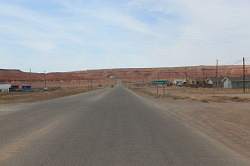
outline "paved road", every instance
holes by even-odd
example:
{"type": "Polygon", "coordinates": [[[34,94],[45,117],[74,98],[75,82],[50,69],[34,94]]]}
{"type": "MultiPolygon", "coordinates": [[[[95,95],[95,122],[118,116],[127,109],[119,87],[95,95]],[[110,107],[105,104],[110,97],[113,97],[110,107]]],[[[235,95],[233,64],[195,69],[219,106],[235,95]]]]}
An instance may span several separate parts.
{"type": "Polygon", "coordinates": [[[120,86],[107,90],[101,90],[89,93],[33,104],[11,112],[0,114],[0,165],[3,166],[240,166],[249,165],[240,157],[220,144],[215,142],[198,132],[184,125],[184,124],[167,113],[163,113],[145,100],[135,95],[125,88],[120,86]]]}

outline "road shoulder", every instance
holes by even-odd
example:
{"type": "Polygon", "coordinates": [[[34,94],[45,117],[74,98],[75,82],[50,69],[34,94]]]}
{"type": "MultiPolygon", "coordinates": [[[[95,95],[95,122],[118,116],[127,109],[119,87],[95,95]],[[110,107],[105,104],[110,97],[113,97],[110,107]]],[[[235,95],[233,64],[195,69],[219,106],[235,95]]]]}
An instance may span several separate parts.
{"type": "Polygon", "coordinates": [[[207,103],[185,99],[186,100],[179,100],[168,98],[156,98],[140,91],[132,91],[137,95],[152,102],[150,103],[159,108],[164,112],[172,115],[186,124],[206,135],[211,138],[225,145],[230,149],[243,156],[248,159],[250,158],[250,130],[248,126],[250,125],[250,113],[249,109],[250,105],[249,103],[217,103],[211,102],[207,103]]]}

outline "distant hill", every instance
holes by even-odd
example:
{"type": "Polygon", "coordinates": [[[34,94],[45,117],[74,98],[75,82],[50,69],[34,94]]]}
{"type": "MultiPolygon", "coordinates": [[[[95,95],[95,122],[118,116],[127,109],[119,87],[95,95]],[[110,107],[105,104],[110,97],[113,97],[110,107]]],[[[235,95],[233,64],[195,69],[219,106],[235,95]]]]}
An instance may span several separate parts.
{"type": "MultiPolygon", "coordinates": [[[[112,77],[115,78],[130,81],[142,80],[163,79],[187,78],[194,79],[200,79],[214,77],[216,76],[216,66],[191,66],[189,67],[177,67],[155,68],[131,68],[111,69],[89,70],[84,71],[64,72],[55,72],[46,74],[46,79],[49,80],[97,80],[108,79],[112,77]]],[[[44,80],[44,73],[34,73],[24,72],[20,70],[12,69],[0,69],[0,82],[17,81],[35,81],[44,80]]],[[[226,66],[219,66],[218,73],[218,77],[233,76],[238,77],[242,76],[242,66],[238,65],[233,66],[230,65],[226,66]]],[[[250,66],[246,66],[247,75],[250,75],[250,66]]]]}

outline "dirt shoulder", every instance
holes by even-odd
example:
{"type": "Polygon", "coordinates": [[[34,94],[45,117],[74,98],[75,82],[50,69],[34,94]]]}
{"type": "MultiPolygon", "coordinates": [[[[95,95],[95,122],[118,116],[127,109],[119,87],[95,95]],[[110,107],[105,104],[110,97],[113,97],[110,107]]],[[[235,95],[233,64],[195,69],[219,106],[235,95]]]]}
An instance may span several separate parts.
{"type": "Polygon", "coordinates": [[[157,98],[155,97],[147,91],[140,89],[133,89],[136,93],[151,100],[164,110],[204,133],[210,137],[217,140],[238,153],[250,159],[250,102],[215,102],[207,101],[209,102],[204,102],[197,100],[193,100],[189,98],[183,98],[181,101],[175,98],[167,97],[163,97],[157,98]]]}
{"type": "Polygon", "coordinates": [[[27,92],[17,92],[6,94],[0,94],[0,104],[9,104],[24,103],[40,101],[52,99],[61,97],[73,95],[86,92],[91,90],[80,88],[56,88],[58,89],[53,89],[46,91],[27,92]]]}

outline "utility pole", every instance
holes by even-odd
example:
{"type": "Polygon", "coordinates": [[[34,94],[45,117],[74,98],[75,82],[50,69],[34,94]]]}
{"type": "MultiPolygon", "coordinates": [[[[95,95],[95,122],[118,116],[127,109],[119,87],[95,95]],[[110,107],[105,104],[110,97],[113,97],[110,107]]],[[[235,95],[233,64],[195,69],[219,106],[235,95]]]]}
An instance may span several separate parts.
{"type": "Polygon", "coordinates": [[[187,67],[185,67],[185,76],[186,81],[187,83],[188,79],[187,67]]]}
{"type": "Polygon", "coordinates": [[[88,79],[88,92],[90,89],[90,79],[88,79]]]}
{"type": "Polygon", "coordinates": [[[44,71],[44,90],[47,90],[47,84],[46,71],[44,71]]]}
{"type": "Polygon", "coordinates": [[[216,86],[218,89],[218,72],[219,62],[217,58],[216,63],[216,86]]]}
{"type": "Polygon", "coordinates": [[[246,74],[245,61],[245,57],[243,57],[243,93],[246,93],[246,74]]]}
{"type": "Polygon", "coordinates": [[[31,74],[31,69],[30,67],[29,74],[29,79],[30,85],[32,81],[31,74]]]}
{"type": "Polygon", "coordinates": [[[202,83],[203,88],[204,87],[205,79],[205,70],[206,69],[202,68],[202,80],[203,78],[202,83]]]}
{"type": "Polygon", "coordinates": [[[165,90],[166,86],[165,84],[161,86],[164,86],[162,87],[163,89],[163,97],[165,97],[166,89],[165,90]]]}
{"type": "MultiPolygon", "coordinates": [[[[158,83],[156,84],[157,88],[157,98],[159,95],[159,88],[158,83]]],[[[159,81],[159,71],[157,71],[157,81],[159,81]]]]}
{"type": "Polygon", "coordinates": [[[93,80],[92,79],[88,79],[88,90],[93,90],[93,80]]]}

